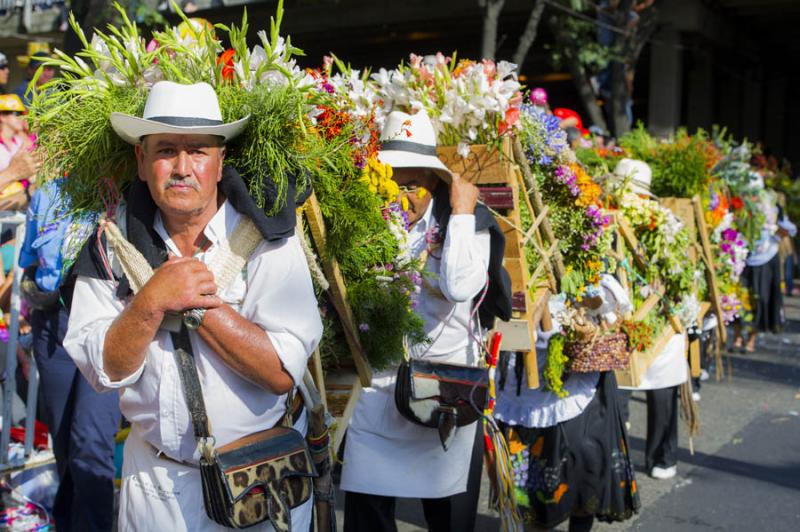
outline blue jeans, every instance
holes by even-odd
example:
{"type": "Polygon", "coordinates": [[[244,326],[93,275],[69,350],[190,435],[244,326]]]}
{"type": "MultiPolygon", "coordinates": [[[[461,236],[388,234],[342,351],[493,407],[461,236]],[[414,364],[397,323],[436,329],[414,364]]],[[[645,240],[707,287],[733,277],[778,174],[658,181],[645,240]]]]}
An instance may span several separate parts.
{"type": "Polygon", "coordinates": [[[113,525],[114,509],[114,464],[115,436],[120,422],[119,399],[116,393],[98,393],[93,390],[62,346],[68,323],[68,310],[60,308],[53,311],[33,311],[31,319],[33,334],[33,350],[41,380],[40,390],[41,412],[52,438],[60,482],[54,505],[53,514],[58,531],[110,531],[113,525]]]}
{"type": "Polygon", "coordinates": [[[785,278],[785,292],[787,296],[791,296],[794,286],[794,255],[788,255],[785,260],[784,268],[785,278]]]}

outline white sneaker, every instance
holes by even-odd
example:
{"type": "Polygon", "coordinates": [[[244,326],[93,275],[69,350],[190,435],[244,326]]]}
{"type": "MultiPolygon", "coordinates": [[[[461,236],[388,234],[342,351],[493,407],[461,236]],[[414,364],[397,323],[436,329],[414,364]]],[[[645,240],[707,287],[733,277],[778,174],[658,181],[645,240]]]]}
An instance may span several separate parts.
{"type": "Polygon", "coordinates": [[[677,466],[675,465],[670,467],[665,468],[657,467],[653,467],[650,473],[650,476],[655,479],[662,479],[660,480],[669,479],[675,477],[677,473],[677,466]]]}
{"type": "Polygon", "coordinates": [[[701,373],[699,378],[701,382],[702,381],[707,381],[709,378],[709,374],[705,369],[701,369],[701,373]]]}
{"type": "Polygon", "coordinates": [[[625,424],[626,430],[629,431],[630,431],[631,427],[631,425],[630,421],[626,421],[625,424]]]}
{"type": "Polygon", "coordinates": [[[700,402],[701,398],[701,396],[699,392],[693,392],[692,394],[692,398],[694,402],[700,402]]]}

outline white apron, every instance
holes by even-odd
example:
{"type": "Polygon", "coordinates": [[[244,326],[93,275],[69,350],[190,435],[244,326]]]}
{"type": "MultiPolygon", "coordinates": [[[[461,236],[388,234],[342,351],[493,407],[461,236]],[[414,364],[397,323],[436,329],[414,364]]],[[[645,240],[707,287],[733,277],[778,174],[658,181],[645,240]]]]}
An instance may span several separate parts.
{"type": "Polygon", "coordinates": [[[649,390],[664,389],[680,385],[687,381],[689,369],[686,357],[687,346],[685,334],[674,334],[662,351],[647,370],[642,378],[640,385],[634,388],[620,386],[621,389],[649,390]]]}
{"type": "MultiPolygon", "coordinates": [[[[154,448],[140,437],[134,425],[125,443],[118,524],[118,531],[123,532],[168,530],[172,532],[213,532],[234,530],[217,524],[207,517],[203,498],[200,471],[197,467],[187,466],[157,457],[154,448]]],[[[307,502],[291,511],[292,529],[304,532],[309,531],[312,517],[313,495],[307,502]]],[[[247,529],[259,532],[273,531],[272,525],[268,521],[264,524],[255,526],[247,529]]],[[[304,412],[299,421],[303,423],[304,412]]]]}
{"type": "Polygon", "coordinates": [[[396,374],[391,370],[373,377],[372,387],[364,389],[354,411],[347,434],[341,483],[341,490],[376,495],[415,498],[441,498],[466,491],[470,461],[478,422],[458,428],[455,436],[447,451],[443,450],[437,430],[412,423],[402,417],[395,406],[394,397],[396,374]]]}

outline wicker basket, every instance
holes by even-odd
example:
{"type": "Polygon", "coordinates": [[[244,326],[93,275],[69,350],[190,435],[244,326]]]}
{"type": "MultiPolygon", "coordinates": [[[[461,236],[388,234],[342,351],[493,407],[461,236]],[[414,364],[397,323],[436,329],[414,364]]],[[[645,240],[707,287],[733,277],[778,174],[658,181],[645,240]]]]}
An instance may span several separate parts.
{"type": "Polygon", "coordinates": [[[575,342],[565,345],[565,352],[570,359],[570,371],[578,373],[611,371],[625,369],[629,363],[630,354],[627,347],[627,337],[622,331],[595,336],[592,340],[585,342],[575,342]]]}

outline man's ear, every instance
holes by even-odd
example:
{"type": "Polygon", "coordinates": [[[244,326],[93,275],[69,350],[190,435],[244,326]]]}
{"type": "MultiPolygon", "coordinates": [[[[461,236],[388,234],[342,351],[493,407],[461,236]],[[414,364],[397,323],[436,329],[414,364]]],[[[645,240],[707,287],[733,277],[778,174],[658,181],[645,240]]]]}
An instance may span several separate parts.
{"type": "Polygon", "coordinates": [[[140,180],[144,182],[146,180],[143,176],[144,172],[143,172],[145,152],[144,144],[145,140],[143,138],[141,143],[134,145],[134,149],[137,162],[137,173],[140,180]]]}
{"type": "Polygon", "coordinates": [[[224,145],[219,148],[220,150],[220,161],[218,173],[217,182],[221,181],[222,174],[224,166],[224,161],[226,153],[226,148],[224,145]]]}

